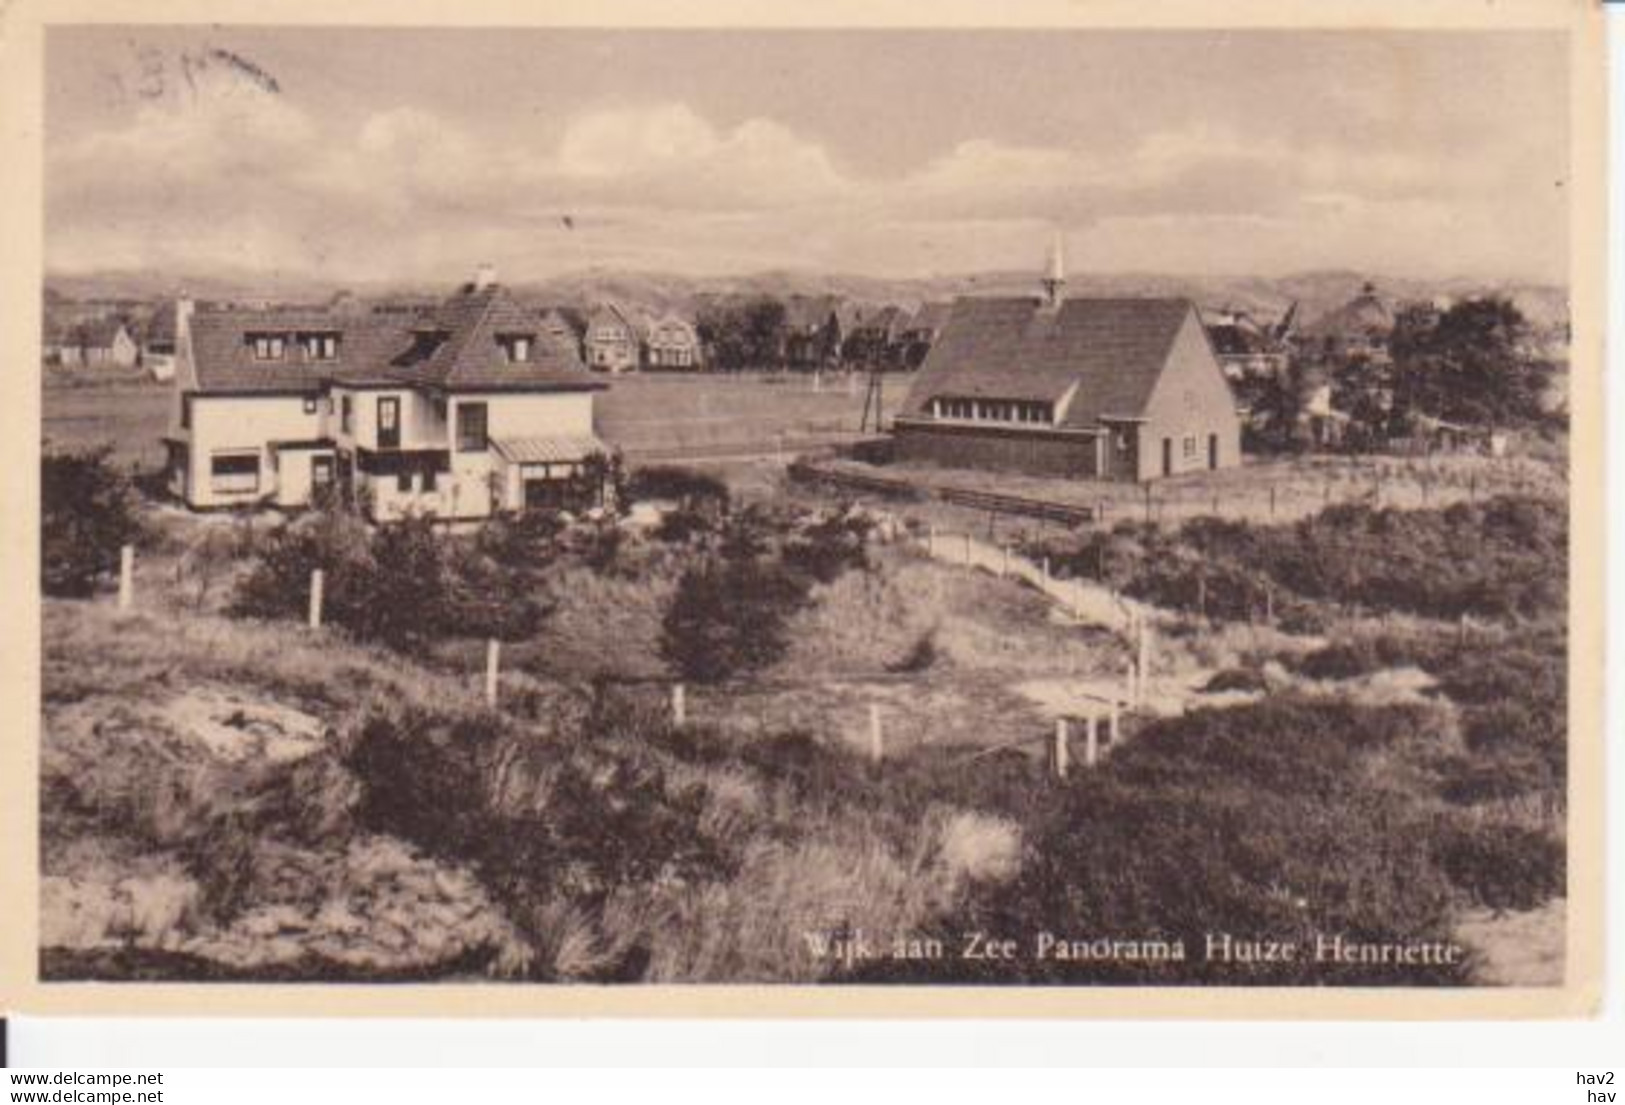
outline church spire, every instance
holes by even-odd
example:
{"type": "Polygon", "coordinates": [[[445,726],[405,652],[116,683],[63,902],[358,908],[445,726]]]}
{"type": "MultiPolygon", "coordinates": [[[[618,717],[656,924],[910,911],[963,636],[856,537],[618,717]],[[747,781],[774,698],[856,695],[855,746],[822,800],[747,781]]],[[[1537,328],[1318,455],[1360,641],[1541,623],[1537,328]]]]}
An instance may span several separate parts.
{"type": "Polygon", "coordinates": [[[1060,305],[1066,280],[1065,276],[1064,243],[1061,234],[1057,231],[1052,242],[1044,277],[1042,283],[1044,289],[1046,306],[1054,308],[1060,305]]]}

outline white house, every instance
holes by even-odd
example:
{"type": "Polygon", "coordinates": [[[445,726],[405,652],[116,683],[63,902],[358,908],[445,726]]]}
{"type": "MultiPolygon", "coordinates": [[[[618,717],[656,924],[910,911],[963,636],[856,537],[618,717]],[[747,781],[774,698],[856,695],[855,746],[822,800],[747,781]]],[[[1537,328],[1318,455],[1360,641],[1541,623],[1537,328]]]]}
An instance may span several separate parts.
{"type": "Polygon", "coordinates": [[[646,343],[645,364],[651,368],[669,368],[688,369],[698,367],[700,362],[700,344],[696,327],[680,315],[668,313],[650,326],[646,343]]]}
{"type": "Polygon", "coordinates": [[[416,315],[295,310],[194,309],[184,302],[177,313],[175,397],[168,435],[169,486],[178,497],[198,509],[264,504],[298,508],[325,484],[366,504],[374,519],[385,520],[414,512],[460,522],[557,502],[589,456],[606,451],[594,432],[594,396],[607,385],[589,374],[571,347],[546,338],[540,316],[520,306],[486,268],[434,310],[416,315]]]}

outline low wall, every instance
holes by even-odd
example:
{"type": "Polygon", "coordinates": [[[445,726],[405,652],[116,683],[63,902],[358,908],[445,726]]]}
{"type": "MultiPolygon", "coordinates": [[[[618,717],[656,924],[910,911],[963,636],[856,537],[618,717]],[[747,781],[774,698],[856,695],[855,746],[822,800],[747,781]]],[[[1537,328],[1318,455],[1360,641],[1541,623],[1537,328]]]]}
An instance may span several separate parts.
{"type": "Polygon", "coordinates": [[[1087,479],[1098,478],[1096,437],[1074,431],[933,424],[897,419],[893,425],[893,456],[899,460],[920,460],[953,467],[1011,471],[1034,475],[1087,479]]]}

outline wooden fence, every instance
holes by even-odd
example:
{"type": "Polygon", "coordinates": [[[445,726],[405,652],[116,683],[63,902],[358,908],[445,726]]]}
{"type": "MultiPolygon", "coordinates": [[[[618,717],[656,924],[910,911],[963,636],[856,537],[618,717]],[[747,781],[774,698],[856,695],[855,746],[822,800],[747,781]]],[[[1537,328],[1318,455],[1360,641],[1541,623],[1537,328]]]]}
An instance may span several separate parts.
{"type": "Polygon", "coordinates": [[[1093,507],[1064,504],[1048,500],[961,488],[928,486],[904,479],[849,472],[825,467],[808,462],[796,462],[787,469],[791,478],[800,483],[826,486],[839,490],[878,495],[891,498],[934,498],[947,503],[992,513],[1029,518],[1069,525],[1084,525],[1095,521],[1096,513],[1093,507]]]}

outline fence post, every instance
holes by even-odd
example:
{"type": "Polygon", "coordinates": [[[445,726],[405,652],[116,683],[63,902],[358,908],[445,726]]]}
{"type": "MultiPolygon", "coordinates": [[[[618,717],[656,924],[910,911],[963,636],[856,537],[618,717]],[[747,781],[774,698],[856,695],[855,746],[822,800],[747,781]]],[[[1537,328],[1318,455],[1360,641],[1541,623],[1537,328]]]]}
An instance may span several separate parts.
{"type": "Polygon", "coordinates": [[[495,638],[488,638],[485,680],[485,696],[488,707],[496,708],[498,697],[498,682],[500,659],[500,642],[495,638]]]}
{"type": "Polygon", "coordinates": [[[120,570],[117,609],[127,611],[132,607],[134,595],[133,569],[134,563],[134,547],[130,544],[124,544],[120,551],[120,570]]]}
{"type": "Polygon", "coordinates": [[[1067,776],[1069,768],[1068,727],[1066,718],[1060,717],[1056,721],[1053,750],[1053,764],[1057,778],[1064,780],[1067,776]]]}
{"type": "Polygon", "coordinates": [[[309,601],[308,622],[310,628],[319,629],[322,625],[324,590],[324,572],[321,568],[312,569],[309,601]]]}
{"type": "Polygon", "coordinates": [[[1092,713],[1087,717],[1085,732],[1085,766],[1091,768],[1095,767],[1099,757],[1098,718],[1097,714],[1092,713]]]}
{"type": "Polygon", "coordinates": [[[1466,612],[1462,612],[1459,616],[1458,623],[1458,647],[1466,647],[1469,637],[1469,617],[1466,612]]]}
{"type": "Polygon", "coordinates": [[[1143,704],[1146,693],[1150,669],[1149,656],[1149,637],[1144,618],[1142,615],[1137,621],[1138,633],[1137,652],[1138,656],[1137,669],[1138,678],[1137,683],[1137,703],[1143,704]]]}
{"type": "Polygon", "coordinates": [[[1115,747],[1120,739],[1120,704],[1116,696],[1112,695],[1109,705],[1108,718],[1107,741],[1108,746],[1115,747]]]}
{"type": "Polygon", "coordinates": [[[1274,622],[1273,609],[1273,586],[1266,583],[1265,590],[1265,624],[1273,626],[1274,622]]]}
{"type": "Polygon", "coordinates": [[[1144,502],[1145,522],[1149,525],[1152,520],[1152,490],[1150,482],[1144,483],[1144,502]]]}
{"type": "Polygon", "coordinates": [[[1046,554],[1042,559],[1042,572],[1043,578],[1047,584],[1051,580],[1050,559],[1046,554]]]}
{"type": "Polygon", "coordinates": [[[884,754],[883,733],[880,706],[875,703],[871,703],[869,709],[870,735],[870,755],[872,762],[878,765],[882,762],[884,754]]]}
{"type": "Polygon", "coordinates": [[[1272,484],[1269,489],[1269,514],[1272,519],[1276,516],[1276,487],[1272,484]]]}
{"type": "Polygon", "coordinates": [[[674,727],[683,727],[686,723],[686,693],[684,684],[680,682],[673,684],[671,694],[672,719],[674,727]]]}

